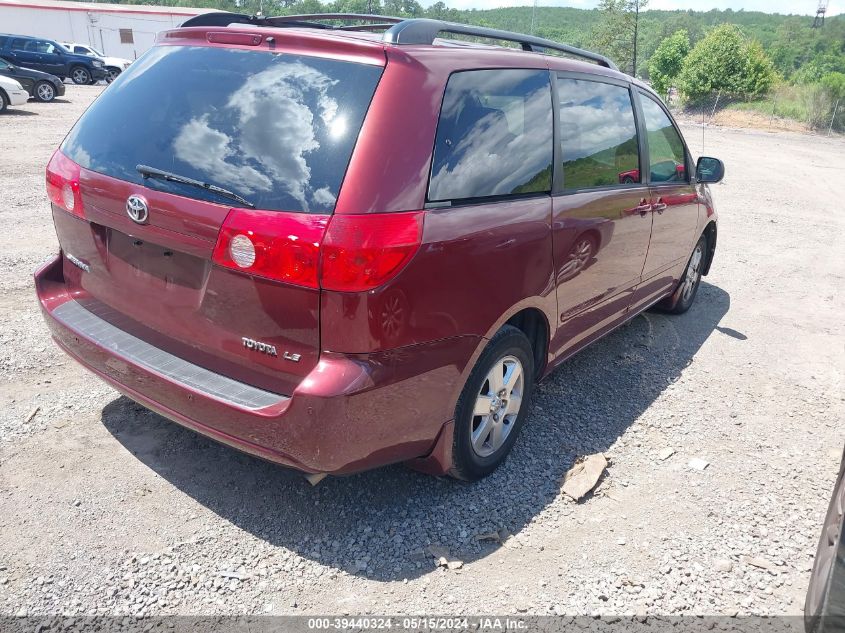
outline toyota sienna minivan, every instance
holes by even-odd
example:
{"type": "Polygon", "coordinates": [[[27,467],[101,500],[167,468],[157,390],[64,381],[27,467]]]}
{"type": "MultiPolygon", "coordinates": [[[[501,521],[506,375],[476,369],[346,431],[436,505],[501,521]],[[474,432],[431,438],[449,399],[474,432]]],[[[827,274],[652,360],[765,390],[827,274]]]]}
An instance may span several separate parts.
{"type": "Polygon", "coordinates": [[[249,453],[314,475],[350,473],[402,461],[426,472],[471,480],[490,474],[508,456],[527,417],[534,385],[568,357],[653,305],[674,314],[688,310],[713,259],[717,234],[715,210],[706,183],[720,181],[724,167],[718,159],[702,157],[696,165],[673,118],[653,91],[597,54],[526,35],[431,20],[339,15],[260,18],[211,12],[158,36],[157,44],[116,79],[77,122],[48,164],[45,180],[61,251],[35,274],[38,297],[55,341],[64,351],[131,399],[188,428],[249,453]]]}

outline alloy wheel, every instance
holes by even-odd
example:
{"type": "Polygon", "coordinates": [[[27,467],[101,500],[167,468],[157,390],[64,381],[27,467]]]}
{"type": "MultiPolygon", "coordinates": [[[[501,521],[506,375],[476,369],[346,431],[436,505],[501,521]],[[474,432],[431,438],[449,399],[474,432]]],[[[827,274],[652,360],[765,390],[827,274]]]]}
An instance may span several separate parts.
{"type": "Polygon", "coordinates": [[[682,299],[685,303],[691,298],[701,277],[701,266],[703,258],[703,249],[701,244],[698,244],[693,253],[690,260],[683,283],[682,294],[682,299]]]}
{"type": "Polygon", "coordinates": [[[38,85],[36,92],[39,100],[46,102],[52,101],[55,96],[55,90],[53,86],[47,83],[42,83],[38,85]]]}
{"type": "Polygon", "coordinates": [[[509,355],[495,362],[483,383],[474,407],[472,424],[470,426],[470,441],[474,452],[480,457],[488,457],[494,454],[503,446],[514,427],[523,402],[524,386],[524,372],[521,362],[516,357],[509,355]]]}
{"type": "Polygon", "coordinates": [[[72,80],[77,84],[86,84],[90,82],[90,77],[88,71],[83,68],[75,68],[72,73],[72,80]]]}

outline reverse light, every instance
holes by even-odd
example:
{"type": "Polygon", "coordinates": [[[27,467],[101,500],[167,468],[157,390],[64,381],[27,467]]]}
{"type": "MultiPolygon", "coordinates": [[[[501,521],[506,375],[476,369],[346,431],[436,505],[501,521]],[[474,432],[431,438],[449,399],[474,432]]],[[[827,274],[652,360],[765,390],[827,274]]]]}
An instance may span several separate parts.
{"type": "Polygon", "coordinates": [[[227,216],[220,231],[213,255],[213,261],[222,266],[261,277],[312,288],[319,288],[319,249],[329,216],[301,213],[291,213],[243,209],[232,209],[227,216]]]}
{"type": "Polygon", "coordinates": [[[250,236],[243,234],[238,234],[233,237],[229,245],[229,254],[236,265],[242,268],[250,268],[255,262],[256,256],[256,252],[250,236]]]}
{"type": "Polygon", "coordinates": [[[56,150],[48,163],[46,170],[46,188],[49,199],[57,206],[79,217],[85,219],[80,187],[80,176],[81,170],[80,166],[63,154],[60,150],[56,150]]]}
{"type": "Polygon", "coordinates": [[[361,214],[336,214],[332,216],[322,246],[322,260],[321,285],[323,289],[350,292],[363,291],[378,287],[400,272],[417,251],[421,243],[424,212],[361,214]]]}

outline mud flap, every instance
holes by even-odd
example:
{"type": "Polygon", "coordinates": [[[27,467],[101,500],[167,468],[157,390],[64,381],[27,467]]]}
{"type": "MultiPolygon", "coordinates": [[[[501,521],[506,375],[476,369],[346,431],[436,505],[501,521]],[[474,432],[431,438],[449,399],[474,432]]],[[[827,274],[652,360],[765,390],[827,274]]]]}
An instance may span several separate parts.
{"type": "Polygon", "coordinates": [[[412,469],[427,474],[437,476],[442,476],[447,475],[452,466],[452,454],[454,425],[454,421],[450,420],[443,425],[433,449],[427,456],[408,461],[406,465],[412,469]]]}

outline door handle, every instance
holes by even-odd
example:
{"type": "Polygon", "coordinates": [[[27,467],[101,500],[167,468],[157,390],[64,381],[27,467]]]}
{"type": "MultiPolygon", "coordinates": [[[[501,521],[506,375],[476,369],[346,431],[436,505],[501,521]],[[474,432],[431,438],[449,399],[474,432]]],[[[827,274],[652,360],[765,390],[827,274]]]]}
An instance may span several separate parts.
{"type": "Polygon", "coordinates": [[[662,198],[658,198],[656,202],[652,206],[652,210],[657,212],[658,214],[662,214],[667,207],[666,203],[663,203],[662,198]]]}
{"type": "Polygon", "coordinates": [[[639,214],[641,217],[645,217],[648,212],[653,210],[653,205],[649,203],[643,198],[638,206],[634,207],[633,211],[639,214]]]}

